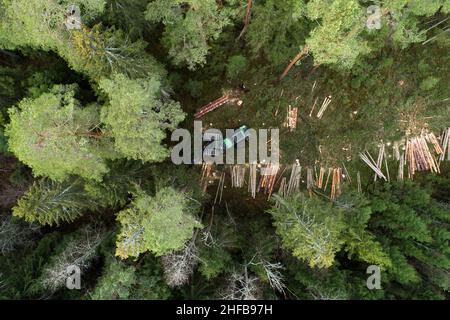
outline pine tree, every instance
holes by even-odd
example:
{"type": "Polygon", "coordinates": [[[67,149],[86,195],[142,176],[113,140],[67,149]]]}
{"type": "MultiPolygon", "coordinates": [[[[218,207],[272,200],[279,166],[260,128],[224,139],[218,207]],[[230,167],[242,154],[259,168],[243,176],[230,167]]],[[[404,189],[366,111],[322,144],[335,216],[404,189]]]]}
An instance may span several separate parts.
{"type": "Polygon", "coordinates": [[[160,190],[152,197],[146,194],[142,190],[137,192],[130,207],[118,213],[117,219],[121,226],[121,230],[118,236],[116,255],[124,259],[128,257],[137,257],[144,252],[149,251],[158,256],[160,256],[181,249],[184,245],[193,235],[194,228],[198,228],[202,226],[194,217],[192,212],[186,212],[190,200],[181,192],[168,187],[160,190]]]}
{"type": "Polygon", "coordinates": [[[36,292],[35,287],[36,280],[40,275],[46,263],[54,253],[54,249],[61,240],[61,234],[57,232],[52,232],[43,235],[43,237],[36,241],[36,245],[32,247],[32,250],[21,250],[14,254],[5,256],[0,256],[0,267],[2,275],[0,277],[3,286],[0,292],[1,299],[35,299],[43,297],[36,292]]]}
{"type": "Polygon", "coordinates": [[[256,57],[262,54],[271,64],[276,66],[284,64],[287,57],[291,57],[295,55],[299,47],[292,47],[293,43],[297,44],[304,43],[305,35],[308,30],[308,26],[302,22],[305,9],[305,5],[303,1],[299,0],[270,0],[265,2],[258,1],[254,1],[251,9],[252,13],[252,17],[247,31],[245,37],[252,52],[256,57]]]}
{"type": "Polygon", "coordinates": [[[293,50],[292,43],[297,45],[297,54],[290,53],[290,63],[279,78],[283,78],[296,63],[308,55],[312,55],[316,66],[323,64],[331,65],[339,69],[350,69],[362,58],[366,56],[385,42],[387,36],[391,36],[395,43],[404,48],[413,43],[425,40],[426,36],[425,30],[420,30],[418,25],[422,16],[432,16],[440,10],[444,13],[449,13],[450,7],[447,2],[442,0],[435,0],[424,3],[420,1],[375,1],[380,9],[381,30],[369,30],[366,26],[367,16],[365,12],[366,8],[357,0],[314,0],[306,2],[285,0],[281,1],[268,1],[253,6],[254,16],[251,21],[247,37],[254,52],[264,52],[271,62],[277,63],[282,61],[280,54],[287,54],[293,50]]]}
{"type": "Polygon", "coordinates": [[[136,188],[136,181],[141,181],[142,184],[150,182],[151,180],[150,174],[146,170],[142,163],[137,161],[129,161],[121,159],[109,163],[110,170],[103,178],[101,182],[92,180],[84,181],[84,188],[87,194],[97,202],[102,208],[123,208],[128,203],[130,193],[136,188]]]}
{"type": "Polygon", "coordinates": [[[101,133],[95,130],[99,123],[97,107],[94,105],[81,109],[78,102],[74,97],[75,91],[73,86],[55,86],[51,92],[42,95],[35,99],[25,99],[19,103],[19,107],[10,109],[10,122],[6,128],[6,133],[9,138],[9,149],[23,162],[32,168],[35,176],[46,176],[59,181],[66,179],[70,174],[77,174],[85,178],[99,180],[108,170],[100,154],[101,144],[101,133]]]}
{"type": "Polygon", "coordinates": [[[307,17],[311,20],[320,20],[321,24],[310,32],[306,45],[313,54],[315,64],[332,64],[338,67],[349,68],[355,63],[359,56],[367,54],[369,50],[367,42],[358,35],[364,30],[363,11],[357,0],[335,0],[333,1],[312,1],[307,4],[307,17]]]}
{"type": "Polygon", "coordinates": [[[370,200],[359,194],[350,190],[346,190],[344,194],[335,202],[335,207],[342,211],[344,216],[344,221],[346,226],[341,235],[343,243],[343,248],[348,254],[348,259],[357,260],[362,262],[379,266],[382,270],[386,270],[392,266],[389,256],[383,249],[382,245],[378,242],[374,234],[368,230],[370,219],[373,213],[371,206],[370,200]]]}
{"type": "Polygon", "coordinates": [[[378,1],[377,2],[385,11],[389,13],[389,17],[386,19],[392,29],[392,39],[403,49],[409,46],[410,44],[425,41],[427,37],[427,32],[437,26],[432,26],[426,29],[421,28],[421,22],[424,17],[431,17],[439,12],[443,14],[446,14],[450,12],[450,3],[445,0],[434,0],[426,1],[414,0],[404,1],[406,0],[398,1],[387,0],[382,2],[378,1]]]}
{"type": "Polygon", "coordinates": [[[106,124],[106,129],[114,139],[115,149],[125,157],[131,159],[147,161],[162,161],[169,155],[168,149],[160,144],[166,136],[165,131],[175,129],[180,122],[185,118],[179,104],[167,98],[161,96],[159,79],[155,78],[132,80],[123,75],[118,74],[111,79],[103,79],[98,85],[108,96],[110,103],[102,108],[101,121],[106,124]]]}

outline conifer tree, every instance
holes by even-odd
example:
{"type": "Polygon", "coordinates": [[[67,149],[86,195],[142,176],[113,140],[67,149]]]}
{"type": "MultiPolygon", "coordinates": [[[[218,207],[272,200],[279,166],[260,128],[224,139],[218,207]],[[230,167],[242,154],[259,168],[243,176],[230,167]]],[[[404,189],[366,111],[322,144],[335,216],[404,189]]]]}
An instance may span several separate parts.
{"type": "Polygon", "coordinates": [[[286,199],[276,196],[278,206],[274,206],[268,211],[272,214],[277,232],[283,240],[283,246],[292,251],[293,255],[301,260],[305,261],[312,267],[316,266],[322,268],[329,267],[333,264],[336,253],[340,250],[342,243],[339,237],[345,226],[343,222],[342,212],[332,210],[331,206],[315,199],[307,199],[301,194],[294,197],[286,199]]]}
{"type": "Polygon", "coordinates": [[[216,1],[206,0],[190,0],[186,1],[176,0],[157,0],[149,3],[146,13],[146,19],[151,22],[162,22],[165,27],[163,42],[169,51],[169,55],[172,57],[174,64],[179,65],[186,64],[190,70],[205,64],[207,55],[210,48],[210,42],[218,38],[223,28],[231,23],[230,18],[233,14],[233,7],[228,8],[226,3],[220,9],[216,1]]]}
{"type": "Polygon", "coordinates": [[[273,217],[277,233],[282,237],[284,247],[291,250],[294,256],[308,263],[310,267],[328,268],[334,265],[337,252],[344,250],[348,252],[350,258],[354,257],[358,260],[377,265],[384,269],[388,268],[392,265],[389,257],[376,240],[374,235],[367,230],[368,222],[372,214],[368,201],[357,195],[350,193],[335,203],[329,203],[319,198],[306,199],[303,194],[285,198],[275,195],[276,203],[269,211],[273,217]]]}
{"type": "Polygon", "coordinates": [[[96,80],[115,72],[129,73],[133,77],[143,77],[152,72],[160,73],[161,69],[155,62],[152,56],[144,53],[145,43],[141,41],[131,42],[121,31],[114,28],[103,28],[100,24],[89,27],[91,21],[103,14],[105,1],[65,1],[47,0],[41,1],[35,0],[31,1],[25,0],[1,0],[5,10],[0,18],[0,48],[13,49],[19,49],[30,47],[47,51],[54,51],[64,58],[73,69],[83,73],[96,80]],[[80,6],[81,22],[81,29],[68,30],[65,25],[69,5],[76,5],[80,6]]]}
{"type": "Polygon", "coordinates": [[[375,1],[385,12],[389,14],[386,18],[384,23],[390,28],[392,29],[392,38],[397,45],[404,49],[413,43],[422,42],[426,40],[427,36],[427,32],[438,25],[432,25],[426,29],[420,26],[423,17],[431,17],[439,12],[443,14],[446,14],[450,12],[450,3],[446,0],[432,0],[428,1],[412,0],[404,0],[398,1],[389,0],[385,1],[375,1]]]}
{"type": "Polygon", "coordinates": [[[305,42],[305,34],[308,30],[308,25],[301,20],[305,13],[305,3],[300,0],[270,0],[265,2],[254,1],[251,9],[252,15],[245,37],[253,55],[257,57],[263,55],[271,64],[277,66],[286,63],[286,57],[292,57],[298,52],[298,46],[293,47],[292,44],[300,44],[305,42]]]}
{"type": "Polygon", "coordinates": [[[362,58],[374,50],[380,47],[379,43],[384,43],[386,37],[391,36],[395,43],[404,48],[413,43],[425,40],[426,36],[425,30],[420,30],[418,26],[421,17],[433,15],[440,10],[444,13],[449,13],[450,5],[445,0],[421,1],[374,1],[380,9],[381,30],[376,29],[372,30],[366,27],[368,16],[366,12],[367,8],[357,0],[314,0],[306,2],[285,0],[286,1],[266,1],[253,7],[254,16],[250,24],[248,36],[249,43],[254,52],[266,52],[270,60],[276,62],[282,62],[278,52],[288,52],[292,50],[291,43],[297,43],[296,54],[290,56],[290,62],[279,78],[283,78],[296,63],[308,55],[312,55],[316,66],[323,64],[331,65],[336,68],[349,69],[362,58]]]}
{"type": "Polygon", "coordinates": [[[115,149],[125,157],[131,159],[146,161],[161,161],[169,155],[168,150],[160,144],[166,135],[165,130],[174,130],[183,119],[184,115],[179,104],[161,95],[161,84],[157,78],[132,80],[123,75],[119,74],[110,79],[103,79],[98,86],[108,95],[109,103],[102,108],[101,121],[106,124],[106,129],[114,139],[115,149]]]}
{"type": "Polygon", "coordinates": [[[19,103],[19,107],[10,109],[10,122],[6,129],[6,133],[9,138],[9,149],[23,162],[31,167],[36,176],[47,176],[55,180],[62,181],[72,174],[77,174],[85,178],[99,180],[108,170],[100,154],[104,150],[100,132],[96,129],[99,123],[98,110],[96,105],[91,105],[82,109],[74,96],[75,92],[74,86],[55,86],[51,92],[46,93],[35,99],[25,99],[19,103]]]}
{"type": "MultiPolygon", "coordinates": [[[[316,299],[447,299],[450,288],[450,196],[446,138],[450,119],[448,63],[450,0],[25,0],[0,0],[0,205],[7,209],[0,212],[0,299],[316,299]],[[203,128],[280,128],[280,166],[269,201],[262,191],[273,183],[262,176],[255,197],[250,197],[245,188],[229,187],[228,166],[175,166],[167,159],[170,151],[167,134],[179,127],[189,128],[195,110],[222,95],[231,103],[205,115],[203,128]],[[415,172],[414,181],[394,182],[399,160],[408,158],[402,142],[425,132],[432,155],[438,157],[440,175],[415,172]],[[372,156],[383,143],[386,159],[381,168],[388,181],[373,180],[373,174],[358,157],[364,150],[372,156]],[[81,290],[65,290],[69,266],[81,269],[81,290]],[[371,264],[381,268],[381,290],[368,290],[368,268],[371,264]],[[309,169],[307,182],[289,170],[294,161],[309,169]],[[327,178],[327,168],[343,167],[342,174],[327,178]],[[329,190],[339,185],[340,197],[328,199],[329,190]],[[295,66],[298,70],[286,81],[273,81],[279,74],[283,79],[295,66]]],[[[246,182],[255,181],[241,168],[230,173],[246,182]]]]}
{"type": "Polygon", "coordinates": [[[84,189],[83,184],[79,179],[72,179],[61,182],[56,182],[49,179],[42,179],[36,181],[24,195],[19,199],[17,204],[13,209],[13,215],[22,218],[26,221],[31,223],[36,222],[43,225],[59,225],[62,223],[70,223],[84,214],[88,211],[93,211],[99,208],[97,201],[88,195],[84,189]]]}
{"type": "Polygon", "coordinates": [[[92,300],[109,300],[130,299],[132,287],[136,281],[135,268],[132,266],[128,266],[113,257],[107,260],[108,262],[91,296],[92,300]]]}
{"type": "Polygon", "coordinates": [[[169,187],[159,190],[153,197],[146,194],[142,191],[137,192],[130,207],[118,213],[117,219],[121,226],[117,241],[117,246],[116,255],[124,259],[128,257],[137,257],[144,252],[149,251],[158,256],[160,256],[181,249],[188,239],[192,238],[195,227],[200,229],[201,225],[194,216],[195,212],[188,212],[189,204],[189,199],[181,192],[169,187]]]}
{"type": "Polygon", "coordinates": [[[145,18],[145,14],[146,8],[150,0],[130,0],[126,1],[116,0],[107,0],[105,11],[105,20],[111,24],[127,32],[127,34],[132,38],[137,38],[142,36],[146,32],[149,27],[149,22],[145,18]]]}
{"type": "Polygon", "coordinates": [[[440,287],[444,290],[449,290],[448,273],[450,266],[450,250],[448,244],[450,237],[449,226],[450,220],[448,208],[437,203],[430,195],[427,190],[410,181],[402,183],[396,183],[380,187],[374,192],[372,200],[372,207],[374,211],[371,226],[380,242],[387,248],[394,267],[389,272],[390,278],[407,287],[417,285],[423,281],[427,281],[436,287],[440,287]]]}
{"type": "Polygon", "coordinates": [[[140,161],[129,161],[121,159],[119,160],[109,162],[109,171],[103,178],[101,182],[92,180],[84,181],[84,188],[86,192],[90,197],[95,199],[99,205],[104,208],[122,208],[129,202],[129,194],[136,188],[136,181],[141,181],[142,184],[151,181],[151,177],[140,161]]]}
{"type": "Polygon", "coordinates": [[[69,62],[81,71],[88,74],[92,79],[97,80],[115,73],[121,73],[133,78],[144,78],[151,74],[162,74],[162,69],[151,56],[145,53],[146,43],[141,40],[131,41],[121,30],[117,30],[113,27],[109,28],[105,28],[98,24],[91,28],[83,27],[82,29],[72,31],[71,42],[70,44],[72,49],[68,58],[69,62]]]}

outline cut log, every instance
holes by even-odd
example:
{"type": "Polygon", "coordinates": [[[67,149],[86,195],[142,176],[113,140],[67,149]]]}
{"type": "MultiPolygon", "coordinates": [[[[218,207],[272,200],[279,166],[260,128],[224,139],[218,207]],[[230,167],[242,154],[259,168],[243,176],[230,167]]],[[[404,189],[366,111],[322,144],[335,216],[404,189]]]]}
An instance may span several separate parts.
{"type": "Polygon", "coordinates": [[[195,114],[193,118],[198,119],[202,117],[206,114],[212,111],[229,102],[232,100],[230,96],[229,95],[225,95],[209,103],[201,108],[195,114]]]}

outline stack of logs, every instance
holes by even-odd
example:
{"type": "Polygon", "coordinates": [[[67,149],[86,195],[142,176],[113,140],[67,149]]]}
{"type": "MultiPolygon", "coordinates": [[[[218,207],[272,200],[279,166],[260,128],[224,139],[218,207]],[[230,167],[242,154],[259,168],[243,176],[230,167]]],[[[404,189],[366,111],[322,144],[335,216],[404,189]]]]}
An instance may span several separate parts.
{"type": "MultiPolygon", "coordinates": [[[[438,139],[432,132],[423,131],[420,135],[405,139],[405,142],[394,142],[392,149],[392,153],[393,159],[399,161],[399,166],[397,174],[397,180],[402,181],[404,178],[404,169],[407,164],[408,168],[408,177],[413,178],[416,172],[425,171],[429,171],[433,173],[440,173],[439,165],[446,157],[450,161],[450,147],[449,143],[450,131],[448,127],[438,139]],[[400,151],[401,144],[404,151],[400,151]]],[[[389,168],[387,162],[387,154],[384,143],[379,146],[379,151],[377,161],[374,160],[368,151],[360,153],[360,157],[375,173],[374,181],[380,178],[389,181],[389,168]],[[383,173],[383,159],[385,167],[385,173],[383,173]]]]}
{"type": "Polygon", "coordinates": [[[286,121],[284,125],[290,130],[288,131],[292,131],[297,128],[298,112],[298,108],[296,107],[292,108],[289,104],[287,112],[287,116],[286,121]]]}
{"type": "Polygon", "coordinates": [[[429,147],[428,142],[432,145],[436,154],[441,155],[443,151],[437,139],[433,133],[426,133],[416,137],[411,138],[406,141],[405,158],[408,165],[409,178],[412,178],[416,171],[429,171],[439,173],[440,171],[438,163],[435,158],[432,154],[429,147]]]}
{"type": "Polygon", "coordinates": [[[279,165],[274,165],[270,164],[263,168],[261,169],[264,170],[264,174],[262,174],[259,185],[258,190],[264,190],[264,194],[268,194],[268,198],[270,198],[274,188],[278,171],[279,171],[279,165]]]}
{"type": "Polygon", "coordinates": [[[334,168],[333,171],[333,175],[331,189],[331,198],[332,200],[336,200],[341,194],[342,193],[341,188],[341,182],[342,172],[341,168],[334,168]]]}
{"type": "Polygon", "coordinates": [[[244,166],[239,165],[235,165],[230,168],[231,174],[231,186],[234,188],[242,188],[244,184],[245,180],[245,175],[246,167],[244,166]]]}

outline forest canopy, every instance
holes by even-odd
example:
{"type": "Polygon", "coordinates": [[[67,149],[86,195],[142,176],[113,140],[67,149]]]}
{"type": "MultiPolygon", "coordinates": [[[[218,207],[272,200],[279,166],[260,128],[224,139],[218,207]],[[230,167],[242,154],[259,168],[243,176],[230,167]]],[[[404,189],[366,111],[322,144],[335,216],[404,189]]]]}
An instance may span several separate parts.
{"type": "MultiPolygon", "coordinates": [[[[73,299],[106,300],[285,299],[292,300],[413,299],[442,300],[450,298],[450,100],[449,96],[450,0],[20,0],[0,0],[0,299],[73,299]],[[200,120],[202,132],[224,132],[224,138],[216,141],[220,152],[238,149],[237,138],[240,132],[245,145],[255,138],[248,132],[279,130],[279,145],[267,142],[271,149],[279,146],[279,163],[258,162],[177,164],[171,157],[178,128],[188,135],[195,131],[194,120],[200,120]],[[66,281],[74,269],[81,273],[79,289],[72,290],[66,281]],[[235,136],[225,138],[225,129],[235,129],[235,136]],[[377,270],[379,277],[372,282],[369,270],[377,270]]],[[[184,151],[197,152],[195,138],[184,151]]],[[[207,155],[201,140],[200,155],[207,155]]]]}

